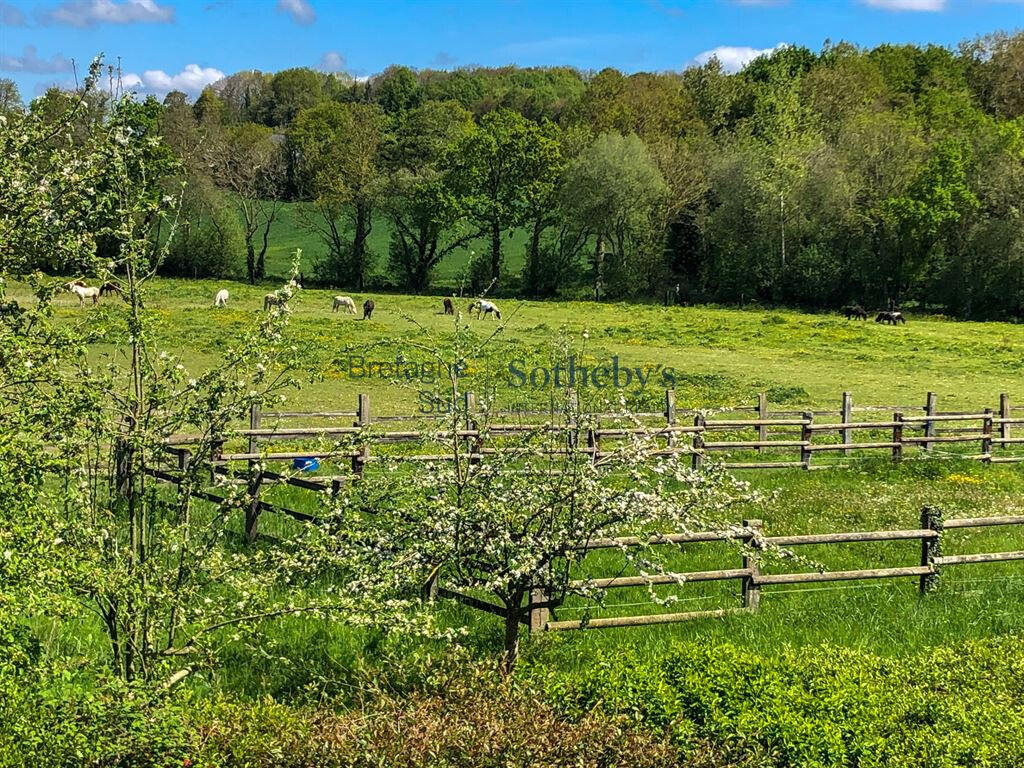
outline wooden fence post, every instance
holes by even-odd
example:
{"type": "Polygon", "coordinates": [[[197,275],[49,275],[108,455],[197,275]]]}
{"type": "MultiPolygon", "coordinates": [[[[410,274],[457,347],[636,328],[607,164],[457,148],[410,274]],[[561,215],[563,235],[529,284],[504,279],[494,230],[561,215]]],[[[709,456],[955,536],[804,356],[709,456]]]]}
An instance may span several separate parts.
{"type": "Polygon", "coordinates": [[[579,427],[577,419],[578,409],[578,395],[575,391],[569,392],[569,407],[570,411],[567,426],[566,448],[568,453],[573,452],[578,445],[579,427]]]}
{"type": "MultiPolygon", "coordinates": [[[[843,392],[840,417],[841,423],[848,424],[852,422],[852,413],[853,401],[851,392],[843,392]]],[[[850,444],[853,440],[853,430],[850,428],[845,428],[840,431],[841,442],[844,444],[850,444]]],[[[844,449],[844,454],[849,455],[850,449],[844,449]]]]}
{"type": "Polygon", "coordinates": [[[223,446],[225,441],[221,438],[214,436],[211,441],[209,458],[210,462],[210,466],[209,471],[211,484],[215,483],[216,479],[216,464],[220,461],[223,454],[223,446]]]}
{"type": "Polygon", "coordinates": [[[993,432],[993,414],[992,409],[986,408],[984,412],[985,416],[983,421],[981,447],[983,458],[984,463],[991,463],[991,459],[993,432]]]}
{"type": "MultiPolygon", "coordinates": [[[[1000,400],[999,414],[1001,419],[999,433],[1000,438],[1005,441],[1011,437],[1011,426],[1007,420],[1011,418],[1011,407],[1008,393],[1001,393],[1000,400]]],[[[1001,442],[1000,444],[1003,450],[1008,448],[1007,442],[1001,442]]]]}
{"type": "Polygon", "coordinates": [[[811,461],[812,453],[809,449],[813,436],[813,432],[811,428],[813,423],[813,412],[802,412],[802,418],[803,422],[801,426],[801,462],[805,470],[809,470],[811,461]]]}
{"type": "MultiPolygon", "coordinates": [[[[369,395],[361,393],[358,395],[357,408],[357,420],[354,425],[360,427],[368,427],[371,423],[369,395]]],[[[362,437],[364,442],[359,454],[352,457],[352,470],[355,475],[361,476],[369,459],[370,452],[370,448],[368,436],[364,434],[362,437]]]]}
{"type": "MultiPolygon", "coordinates": [[[[666,424],[670,431],[676,422],[676,403],[674,390],[670,389],[666,389],[665,394],[665,412],[666,424]]],[[[674,432],[668,431],[667,444],[670,448],[676,444],[676,437],[674,432]]]]}
{"type": "Polygon", "coordinates": [[[743,569],[748,570],[750,574],[742,579],[742,597],[743,607],[752,612],[757,611],[759,607],[760,593],[760,587],[757,581],[760,574],[760,557],[759,553],[761,546],[760,538],[763,522],[759,519],[743,520],[743,525],[751,531],[751,536],[748,542],[751,551],[743,556],[743,569]]]}
{"type": "Polygon", "coordinates": [[[535,588],[531,590],[529,598],[530,602],[529,613],[529,629],[530,633],[541,632],[545,630],[549,617],[549,610],[547,606],[548,598],[546,591],[542,588],[535,588]]]}
{"type": "MultiPolygon", "coordinates": [[[[245,517],[245,533],[246,539],[250,544],[255,540],[258,534],[257,528],[260,511],[260,494],[263,476],[258,459],[250,458],[248,462],[248,491],[249,499],[245,517]]],[[[261,424],[261,410],[259,405],[253,404],[250,408],[250,430],[259,429],[261,424]]],[[[253,454],[257,452],[260,443],[255,435],[250,434],[248,440],[248,453],[253,454]]]]}
{"type": "Polygon", "coordinates": [[[599,443],[599,439],[595,429],[591,427],[587,431],[587,447],[592,456],[592,462],[597,463],[599,459],[600,448],[599,443]]]}
{"type": "Polygon", "coordinates": [[[923,506],[921,513],[921,528],[937,532],[937,536],[921,540],[921,567],[932,567],[933,572],[920,575],[919,588],[921,594],[934,591],[939,585],[939,574],[937,562],[942,552],[941,540],[943,529],[943,514],[940,508],[929,506],[923,506]]]}
{"type": "Polygon", "coordinates": [[[692,447],[693,451],[692,456],[692,467],[695,471],[701,467],[703,457],[704,443],[703,429],[705,425],[706,420],[703,414],[697,414],[694,418],[694,426],[700,428],[699,430],[694,432],[693,436],[692,447]]]}
{"type": "Polygon", "coordinates": [[[435,566],[432,570],[422,591],[422,598],[426,601],[432,602],[436,599],[438,590],[439,574],[439,566],[435,566]]]}
{"type": "MultiPolygon", "coordinates": [[[[758,420],[764,422],[768,416],[768,406],[766,392],[759,392],[757,406],[758,420]]],[[[758,425],[758,442],[766,442],[768,439],[768,428],[766,424],[762,423],[758,425]]],[[[762,448],[759,446],[756,451],[761,452],[762,448]]]]}
{"type": "MultiPolygon", "coordinates": [[[[924,435],[927,439],[935,436],[935,423],[932,419],[936,414],[936,394],[933,392],[928,392],[926,398],[926,403],[925,408],[926,414],[929,418],[925,421],[924,430],[924,435]]],[[[922,444],[922,448],[927,451],[932,449],[933,445],[931,441],[926,440],[922,444]]]]}
{"type": "Polygon", "coordinates": [[[177,455],[177,467],[179,474],[179,479],[177,485],[177,489],[180,501],[183,492],[183,487],[185,483],[185,476],[190,470],[192,458],[191,452],[186,448],[182,448],[177,455]]]}
{"type": "Polygon", "coordinates": [[[903,416],[901,412],[894,412],[893,417],[892,444],[892,458],[894,462],[898,462],[902,460],[903,446],[903,416]]]}
{"type": "Polygon", "coordinates": [[[126,496],[130,493],[131,475],[131,467],[129,466],[130,454],[126,443],[123,438],[118,437],[115,444],[114,451],[114,460],[115,486],[117,494],[122,496],[126,496]]]}

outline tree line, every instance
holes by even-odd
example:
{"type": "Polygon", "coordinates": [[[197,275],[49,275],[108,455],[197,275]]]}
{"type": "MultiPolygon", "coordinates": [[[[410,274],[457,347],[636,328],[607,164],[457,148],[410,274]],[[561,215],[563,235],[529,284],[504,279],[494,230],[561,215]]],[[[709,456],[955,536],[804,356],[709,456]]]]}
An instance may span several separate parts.
{"type": "MultiPolygon", "coordinates": [[[[301,223],[324,243],[314,276],[323,283],[360,289],[370,286],[429,291],[438,265],[472,243],[485,243],[467,268],[468,288],[529,296],[661,297],[667,287],[684,301],[763,302],[822,308],[857,302],[870,307],[896,302],[969,318],[1016,317],[1024,313],[1024,242],[1019,201],[1024,197],[1024,34],[997,33],[950,49],[938,46],[825,44],[819,52],[792,45],[756,59],[738,73],[727,73],[716,60],[678,72],[624,74],[612,69],[586,73],[567,68],[471,68],[448,72],[392,67],[366,80],[301,68],[270,74],[251,71],[236,73],[203,91],[193,103],[177,92],[140,104],[143,128],[170,157],[164,189],[184,188],[180,226],[164,269],[182,275],[224,274],[244,256],[246,276],[254,282],[265,274],[265,257],[285,201],[301,202],[301,223]],[[376,251],[370,236],[376,226],[388,227],[387,253],[376,251]]],[[[41,111],[67,97],[50,91],[29,107],[41,111]]],[[[18,109],[18,98],[0,88],[0,109],[18,109]]]]}

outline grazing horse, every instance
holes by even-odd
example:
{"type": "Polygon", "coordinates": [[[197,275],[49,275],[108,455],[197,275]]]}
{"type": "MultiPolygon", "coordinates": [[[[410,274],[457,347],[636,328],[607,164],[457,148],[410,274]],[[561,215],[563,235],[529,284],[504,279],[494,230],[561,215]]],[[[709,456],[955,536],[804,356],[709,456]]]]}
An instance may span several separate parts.
{"type": "Polygon", "coordinates": [[[853,319],[866,320],[868,316],[866,310],[858,304],[845,306],[842,310],[842,312],[845,316],[847,320],[853,319]]]}
{"type": "Polygon", "coordinates": [[[452,300],[449,298],[445,298],[443,302],[444,315],[454,315],[454,308],[452,300]]]}
{"type": "Polygon", "coordinates": [[[897,311],[880,311],[875,319],[875,323],[883,323],[892,325],[905,324],[906,322],[901,312],[897,311]]]}
{"type": "Polygon", "coordinates": [[[101,285],[99,289],[99,294],[101,297],[107,294],[115,294],[122,295],[122,291],[118,285],[112,281],[108,281],[101,285]]]}
{"type": "Polygon", "coordinates": [[[479,319],[482,313],[485,318],[493,313],[499,321],[501,318],[501,314],[496,305],[489,301],[481,299],[475,301],[470,304],[469,309],[471,313],[475,308],[479,319]]]}
{"type": "Polygon", "coordinates": [[[87,287],[81,280],[76,280],[68,283],[65,287],[68,291],[77,295],[80,301],[80,306],[84,306],[85,302],[87,298],[92,300],[93,305],[97,305],[100,295],[100,289],[96,287],[87,287]]]}
{"type": "Polygon", "coordinates": [[[278,297],[276,293],[269,293],[264,296],[264,302],[263,307],[265,311],[275,306],[284,306],[284,300],[278,297]]]}
{"type": "Polygon", "coordinates": [[[363,320],[367,320],[371,319],[372,314],[375,308],[375,302],[371,299],[367,299],[363,305],[363,320]]]}
{"type": "Polygon", "coordinates": [[[229,293],[227,289],[220,289],[216,294],[214,300],[214,307],[222,308],[226,306],[229,297],[229,293]]]}
{"type": "Polygon", "coordinates": [[[338,295],[333,297],[333,304],[332,311],[337,312],[340,308],[344,307],[346,312],[352,314],[356,313],[355,303],[351,297],[340,295],[338,295]]]}

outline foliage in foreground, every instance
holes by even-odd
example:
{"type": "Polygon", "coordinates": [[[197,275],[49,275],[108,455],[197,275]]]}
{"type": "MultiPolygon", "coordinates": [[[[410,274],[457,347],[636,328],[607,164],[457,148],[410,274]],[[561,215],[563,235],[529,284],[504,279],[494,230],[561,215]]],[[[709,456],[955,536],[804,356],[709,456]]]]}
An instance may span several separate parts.
{"type": "Polygon", "coordinates": [[[886,658],[863,651],[830,647],[786,649],[772,657],[727,645],[685,644],[656,659],[620,650],[588,660],[585,667],[569,676],[548,678],[548,695],[569,716],[592,717],[594,708],[668,731],[684,753],[710,742],[729,759],[754,765],[817,768],[827,766],[893,767],[1016,766],[1024,759],[1024,659],[1019,652],[1020,638],[1010,636],[953,647],[937,647],[906,658],[886,658]]]}
{"type": "Polygon", "coordinates": [[[668,653],[645,657],[620,651],[591,660],[573,673],[552,673],[538,667],[513,677],[495,677],[493,668],[455,656],[420,675],[411,690],[384,677],[368,682],[356,705],[338,709],[330,699],[315,706],[297,706],[267,698],[256,700],[200,695],[153,697],[120,681],[61,676],[41,682],[12,674],[0,677],[0,766],[243,766],[260,767],[353,766],[718,766],[727,765],[787,768],[1018,766],[1024,758],[1024,666],[1019,637],[1009,636],[950,648],[933,648],[909,657],[884,657],[847,648],[788,649],[770,656],[728,645],[680,644],[668,653]]]}
{"type": "Polygon", "coordinates": [[[146,700],[116,680],[98,691],[67,678],[44,686],[16,685],[0,677],[0,765],[57,768],[87,766],[230,768],[234,766],[286,768],[389,766],[418,767],[519,765],[628,766],[652,768],[676,765],[676,752],[662,735],[636,727],[625,718],[598,712],[569,721],[561,718],[534,691],[507,678],[498,680],[492,669],[479,666],[455,673],[450,670],[408,697],[375,690],[362,707],[338,713],[329,707],[300,708],[266,699],[246,702],[223,697],[146,700]]]}

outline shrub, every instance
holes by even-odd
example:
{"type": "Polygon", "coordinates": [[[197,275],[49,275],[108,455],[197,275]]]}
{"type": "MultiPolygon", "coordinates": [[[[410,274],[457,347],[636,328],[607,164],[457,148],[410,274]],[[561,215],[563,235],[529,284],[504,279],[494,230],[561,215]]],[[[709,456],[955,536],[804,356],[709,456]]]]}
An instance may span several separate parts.
{"type": "Polygon", "coordinates": [[[169,275],[194,278],[207,277],[232,277],[240,275],[245,249],[244,233],[237,212],[205,176],[190,179],[183,196],[178,228],[171,242],[161,272],[169,275]]]}
{"type": "Polygon", "coordinates": [[[595,707],[613,715],[624,715],[670,735],[685,753],[708,741],[726,752],[728,759],[753,761],[757,765],[814,768],[829,766],[891,767],[1016,766],[1024,759],[1024,658],[1018,652],[1020,638],[1010,637],[947,648],[934,648],[906,658],[886,658],[853,649],[786,649],[771,658],[726,644],[715,647],[693,644],[676,647],[666,658],[644,659],[632,654],[599,657],[571,678],[548,679],[549,696],[564,715],[588,717],[595,707]]]}
{"type": "Polygon", "coordinates": [[[510,679],[499,680],[492,669],[473,667],[434,690],[398,697],[382,693],[359,711],[337,714],[324,709],[301,712],[267,700],[251,706],[222,700],[212,703],[198,729],[197,742],[203,746],[192,758],[194,765],[294,768],[343,766],[405,768],[442,768],[446,766],[631,766],[642,768],[677,765],[675,752],[663,737],[633,727],[626,717],[593,711],[570,722],[558,717],[541,694],[510,679]]]}

